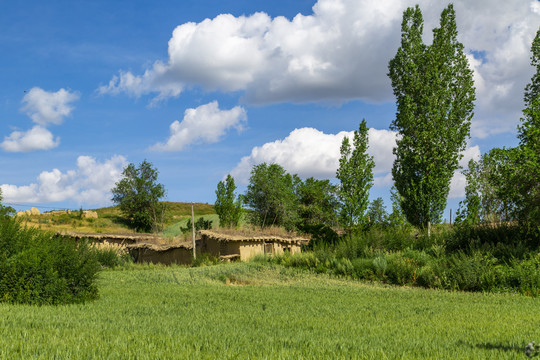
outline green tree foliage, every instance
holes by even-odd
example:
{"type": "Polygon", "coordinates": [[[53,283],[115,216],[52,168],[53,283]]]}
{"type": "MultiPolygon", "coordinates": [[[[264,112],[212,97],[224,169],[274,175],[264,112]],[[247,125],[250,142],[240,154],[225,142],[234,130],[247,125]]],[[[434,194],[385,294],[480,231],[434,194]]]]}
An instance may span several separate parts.
{"type": "Polygon", "coordinates": [[[479,163],[469,163],[469,169],[466,173],[467,179],[466,198],[461,207],[458,219],[466,223],[505,221],[518,221],[523,225],[535,231],[540,232],[540,28],[531,46],[531,64],[536,70],[529,84],[525,87],[524,96],[525,107],[518,131],[518,136],[520,143],[518,147],[506,149],[495,148],[483,155],[479,163]]]}
{"type": "Polygon", "coordinates": [[[522,197],[522,206],[520,210],[520,219],[536,228],[540,232],[540,30],[539,28],[531,47],[531,64],[536,70],[532,78],[530,83],[526,86],[524,98],[526,107],[523,111],[522,123],[518,128],[518,135],[520,142],[520,165],[518,173],[518,185],[520,194],[522,197]]]}
{"type": "Polygon", "coordinates": [[[516,184],[518,174],[520,154],[518,148],[495,148],[484,154],[478,162],[471,160],[466,171],[464,171],[467,181],[465,198],[460,204],[456,218],[456,223],[473,225],[475,224],[518,220],[522,199],[516,184]]]}
{"type": "Polygon", "coordinates": [[[335,226],[337,221],[336,212],[338,207],[337,192],[337,187],[328,180],[318,180],[311,177],[300,183],[299,182],[297,190],[299,201],[299,213],[301,224],[309,226],[323,224],[330,226],[335,226]]]}
{"type": "Polygon", "coordinates": [[[112,201],[120,206],[120,208],[133,228],[140,232],[148,232],[152,230],[158,230],[162,218],[164,214],[164,205],[159,203],[159,200],[165,196],[165,187],[161,184],[157,183],[158,171],[150,163],[145,160],[137,167],[131,163],[123,170],[123,177],[115,186],[111,191],[113,195],[112,201]]]}
{"type": "Polygon", "coordinates": [[[374,164],[373,157],[368,155],[367,151],[368,147],[368,128],[364,119],[359,125],[359,130],[354,132],[353,142],[352,147],[348,137],[344,138],[341,146],[340,153],[339,167],[335,176],[340,180],[338,195],[340,203],[340,223],[349,230],[351,230],[358,225],[367,223],[367,218],[366,211],[369,204],[369,191],[373,184],[373,172],[374,164]]]}
{"type": "Polygon", "coordinates": [[[220,226],[225,227],[237,227],[240,222],[242,214],[242,200],[241,196],[236,196],[235,192],[236,188],[235,182],[232,176],[228,175],[225,181],[220,181],[217,186],[216,195],[215,209],[220,221],[220,226]]]}
{"type": "Polygon", "coordinates": [[[216,195],[216,201],[214,206],[215,210],[218,215],[221,228],[222,227],[235,227],[239,226],[242,214],[242,200],[240,196],[236,197],[235,193],[236,187],[234,179],[231,175],[227,175],[226,181],[220,181],[217,186],[216,195]]]}
{"type": "Polygon", "coordinates": [[[401,207],[401,201],[400,196],[395,187],[394,186],[391,188],[391,192],[392,212],[389,214],[388,219],[389,225],[393,227],[401,227],[407,224],[407,220],[403,211],[401,207]]]}
{"type": "Polygon", "coordinates": [[[264,163],[256,165],[252,168],[250,180],[244,199],[245,203],[254,211],[250,214],[250,222],[261,227],[276,225],[274,226],[283,226],[288,229],[293,229],[297,223],[298,215],[297,207],[298,203],[296,192],[297,187],[301,180],[295,175],[290,175],[279,164],[269,164],[264,163]]]}
{"type": "Polygon", "coordinates": [[[423,20],[419,5],[414,8],[409,8],[404,12],[402,25],[401,44],[396,55],[389,63],[389,75],[397,101],[396,118],[390,127],[401,135],[394,150],[396,157],[392,171],[395,186],[400,194],[400,204],[410,224],[424,228],[429,228],[429,224],[439,222],[445,207],[451,179],[461,157],[460,152],[465,149],[473,111],[475,96],[472,73],[463,50],[463,46],[457,39],[457,30],[453,6],[449,5],[441,14],[440,27],[433,30],[434,39],[432,45],[427,46],[422,42],[423,20]]]}
{"type": "Polygon", "coordinates": [[[482,216],[485,222],[502,221],[510,221],[518,219],[519,208],[522,201],[519,191],[519,187],[516,187],[517,170],[519,169],[520,157],[520,153],[518,148],[494,148],[482,156],[480,168],[483,173],[479,176],[481,181],[480,185],[482,209],[482,216]]]}
{"type": "Polygon", "coordinates": [[[380,197],[371,202],[368,209],[368,215],[370,224],[375,225],[386,225],[388,222],[388,218],[389,216],[384,205],[384,200],[380,197]]]}
{"type": "Polygon", "coordinates": [[[3,196],[2,195],[2,191],[0,187],[0,220],[11,216],[15,213],[15,209],[9,206],[6,206],[2,205],[3,196]]]}
{"type": "MultiPolygon", "coordinates": [[[[194,226],[195,230],[195,231],[204,230],[209,230],[213,228],[213,224],[212,226],[213,221],[209,219],[205,220],[203,217],[199,217],[195,222],[194,226]]],[[[185,227],[180,227],[180,230],[184,233],[191,233],[193,229],[193,224],[191,219],[188,219],[188,220],[185,227]]]]}
{"type": "Polygon", "coordinates": [[[463,172],[466,178],[467,184],[465,188],[465,199],[459,203],[459,208],[456,214],[455,224],[463,224],[474,225],[479,223],[481,218],[481,201],[480,188],[482,184],[480,182],[480,164],[471,158],[468,164],[468,169],[463,172]]]}

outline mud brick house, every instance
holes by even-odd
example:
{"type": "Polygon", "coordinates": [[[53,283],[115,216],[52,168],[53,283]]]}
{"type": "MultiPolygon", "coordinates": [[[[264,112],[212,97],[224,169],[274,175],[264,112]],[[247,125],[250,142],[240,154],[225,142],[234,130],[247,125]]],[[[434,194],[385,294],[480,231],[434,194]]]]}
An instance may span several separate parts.
{"type": "Polygon", "coordinates": [[[201,230],[199,233],[201,237],[200,242],[200,251],[223,259],[238,260],[245,261],[250,259],[259,254],[267,254],[269,255],[280,254],[287,251],[292,254],[301,252],[301,246],[309,243],[309,239],[297,237],[289,238],[285,238],[277,236],[263,235],[244,236],[221,233],[208,230],[201,230]]]}
{"type": "Polygon", "coordinates": [[[138,243],[138,244],[127,245],[127,250],[135,262],[140,263],[158,263],[168,265],[174,264],[187,265],[192,263],[193,253],[193,248],[190,243],[176,244],[158,244],[138,243]]]}

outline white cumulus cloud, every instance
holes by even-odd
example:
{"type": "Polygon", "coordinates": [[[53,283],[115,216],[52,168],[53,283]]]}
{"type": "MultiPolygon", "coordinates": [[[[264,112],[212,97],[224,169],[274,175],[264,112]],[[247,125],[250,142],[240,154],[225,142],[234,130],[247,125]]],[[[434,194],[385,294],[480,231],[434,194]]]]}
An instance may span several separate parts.
{"type": "MultiPolygon", "coordinates": [[[[241,184],[248,184],[251,170],[253,166],[263,163],[276,163],[284,167],[287,172],[297,174],[302,178],[313,177],[323,179],[334,178],[339,164],[341,140],[346,136],[352,139],[354,133],[345,131],[334,134],[326,134],[314,128],[302,128],[293,130],[284,140],[278,140],[253,148],[250,155],[242,158],[235,168],[231,171],[231,175],[241,184]]],[[[396,146],[397,133],[392,131],[369,128],[368,133],[369,145],[368,152],[374,159],[375,164],[374,173],[374,185],[378,187],[390,187],[393,183],[391,171],[395,156],[392,149],[396,146]]],[[[458,198],[463,196],[466,183],[465,178],[460,172],[456,171],[450,185],[449,198],[458,198]]],[[[470,159],[478,160],[480,156],[480,150],[478,146],[467,146],[460,161],[460,166],[466,168],[470,159]]]]}
{"type": "Polygon", "coordinates": [[[116,155],[103,162],[98,162],[95,158],[88,156],[78,156],[76,168],[65,172],[55,169],[51,171],[44,171],[39,174],[36,182],[28,185],[20,185],[4,184],[0,185],[4,201],[8,203],[43,203],[64,201],[69,200],[90,205],[105,204],[109,202],[111,197],[110,190],[121,177],[122,172],[127,163],[126,158],[116,155]]]}
{"type": "Polygon", "coordinates": [[[36,125],[31,129],[25,132],[17,131],[12,132],[9,136],[6,136],[0,146],[5,152],[29,152],[39,150],[47,150],[58,146],[60,142],[58,137],[54,138],[53,134],[48,130],[40,125],[36,125]]]}
{"type": "MultiPolygon", "coordinates": [[[[259,147],[253,148],[250,155],[242,158],[235,168],[231,171],[231,175],[240,183],[246,184],[249,180],[251,169],[254,165],[265,163],[277,163],[284,167],[289,173],[294,173],[304,178],[313,176],[320,179],[333,178],[339,165],[340,151],[341,144],[345,136],[352,138],[353,132],[341,132],[337,134],[326,134],[314,128],[303,128],[292,131],[285,139],[267,143],[259,147]]],[[[373,156],[376,165],[374,171],[376,178],[376,184],[384,185],[386,181],[377,178],[380,176],[384,178],[391,169],[393,158],[392,150],[396,143],[396,133],[388,130],[369,129],[368,133],[369,143],[368,153],[373,156]]]]}
{"type": "Polygon", "coordinates": [[[187,146],[193,143],[213,143],[219,141],[229,129],[234,128],[241,131],[243,123],[247,121],[246,111],[243,107],[237,106],[229,110],[220,110],[217,100],[212,102],[195,108],[186,109],[182,122],[174,121],[170,126],[170,135],[165,143],[158,143],[151,147],[151,150],[160,151],[181,151],[187,146]]]}
{"type": "Polygon", "coordinates": [[[222,14],[198,23],[185,23],[174,29],[168,45],[168,58],[167,62],[157,61],[140,76],[123,70],[106,85],[100,88],[101,93],[114,93],[124,92],[137,96],[148,93],[157,93],[159,98],[177,96],[188,87],[199,86],[209,90],[232,91],[244,91],[248,101],[258,103],[289,101],[297,102],[327,100],[340,102],[347,99],[362,98],[380,100],[390,97],[389,82],[386,77],[386,65],[380,66],[380,57],[390,58],[393,48],[384,42],[389,34],[394,34],[392,42],[397,45],[401,9],[390,2],[369,0],[321,0],[313,6],[313,15],[298,14],[291,20],[281,17],[272,18],[264,13],[236,17],[229,14],[222,14]],[[373,51],[364,51],[373,46],[373,51]]]}
{"type": "MultiPolygon", "coordinates": [[[[341,102],[353,99],[368,101],[392,101],[392,92],[387,73],[389,60],[395,55],[400,39],[400,25],[404,8],[419,3],[424,15],[426,43],[432,40],[431,30],[438,26],[440,13],[446,4],[427,0],[318,0],[313,7],[313,13],[308,15],[299,14],[290,20],[284,17],[272,18],[264,13],[236,17],[225,13],[198,23],[191,22],[179,25],[173,32],[168,45],[168,60],[156,62],[140,75],[123,70],[106,85],[100,87],[100,92],[115,94],[122,92],[135,96],[157,94],[154,101],[176,96],[194,86],[226,92],[243,91],[246,101],[253,103],[290,102],[341,102]]],[[[495,133],[514,130],[521,112],[523,89],[534,71],[529,64],[531,42],[540,24],[540,7],[538,1],[509,0],[495,4],[489,0],[455,0],[459,38],[464,46],[475,75],[477,94],[476,114],[472,128],[473,136],[485,137],[495,133]]]]}
{"type": "Polygon", "coordinates": [[[24,96],[22,101],[24,105],[22,109],[34,122],[40,125],[45,126],[49,124],[58,124],[62,123],[63,119],[71,114],[73,107],[69,104],[79,99],[80,95],[77,93],[71,92],[62,88],[56,92],[48,92],[38,87],[34,87],[24,96]]]}
{"type": "Polygon", "coordinates": [[[55,136],[45,127],[52,124],[56,125],[61,124],[64,118],[70,115],[74,108],[70,104],[80,98],[79,94],[75,92],[71,92],[62,88],[56,92],[49,92],[37,87],[33,87],[23,98],[22,103],[24,104],[21,110],[25,112],[37,125],[26,131],[13,131],[9,136],[5,136],[3,141],[0,146],[5,152],[28,152],[40,150],[48,150],[58,146],[60,142],[60,138],[55,136]]]}

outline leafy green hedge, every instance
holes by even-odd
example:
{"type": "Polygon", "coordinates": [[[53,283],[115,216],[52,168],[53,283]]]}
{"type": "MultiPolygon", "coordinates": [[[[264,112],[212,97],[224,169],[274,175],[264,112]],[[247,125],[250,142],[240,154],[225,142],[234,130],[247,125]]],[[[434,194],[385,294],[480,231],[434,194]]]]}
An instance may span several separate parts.
{"type": "Polygon", "coordinates": [[[57,304],[76,303],[94,299],[98,297],[97,287],[95,283],[96,275],[100,268],[95,251],[91,250],[86,243],[77,243],[65,240],[49,233],[45,233],[33,228],[22,228],[19,221],[15,219],[8,218],[0,220],[0,302],[35,304],[57,304]]]}

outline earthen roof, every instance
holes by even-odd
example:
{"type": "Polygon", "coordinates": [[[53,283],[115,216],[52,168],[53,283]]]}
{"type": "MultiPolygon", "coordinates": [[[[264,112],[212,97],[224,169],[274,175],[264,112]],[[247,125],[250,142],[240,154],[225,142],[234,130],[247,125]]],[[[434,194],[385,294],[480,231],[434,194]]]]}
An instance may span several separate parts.
{"type": "Polygon", "coordinates": [[[231,242],[235,241],[240,242],[274,242],[294,244],[298,245],[307,244],[311,239],[299,237],[292,237],[284,238],[279,236],[273,235],[255,235],[249,236],[237,235],[225,234],[209,230],[200,230],[199,233],[201,236],[211,238],[221,242],[231,242]]]}

